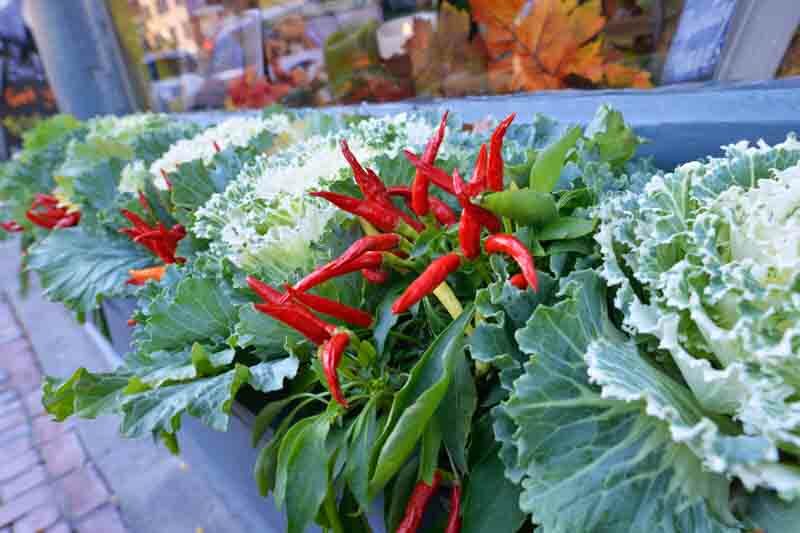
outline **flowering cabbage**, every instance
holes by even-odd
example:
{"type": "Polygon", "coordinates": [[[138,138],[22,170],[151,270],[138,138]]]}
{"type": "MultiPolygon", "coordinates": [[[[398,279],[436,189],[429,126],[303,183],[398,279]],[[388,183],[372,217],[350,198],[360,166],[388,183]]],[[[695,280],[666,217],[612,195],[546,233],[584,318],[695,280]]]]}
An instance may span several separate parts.
{"type": "Polygon", "coordinates": [[[58,185],[55,195],[66,204],[86,204],[85,194],[74,190],[82,188],[79,182],[84,181],[84,193],[95,194],[98,188],[112,188],[124,193],[134,193],[145,188],[141,175],[141,167],[148,165],[176,141],[195,134],[199,127],[191,123],[176,120],[165,114],[142,113],[123,117],[106,116],[93,119],[86,123],[88,130],[85,138],[73,140],[68,146],[63,162],[55,172],[54,178],[58,185]],[[112,159],[118,159],[124,167],[121,176],[115,176],[103,186],[103,178],[96,176],[112,159]]]}
{"type": "MultiPolygon", "coordinates": [[[[193,229],[197,236],[211,241],[211,250],[217,257],[226,258],[247,272],[266,276],[270,279],[286,280],[295,270],[306,269],[320,260],[313,253],[330,222],[338,210],[326,202],[306,195],[309,190],[330,188],[336,184],[352,181],[352,176],[338,144],[339,139],[347,139],[351,149],[365,166],[374,166],[380,174],[381,168],[375,164],[379,158],[398,158],[402,149],[420,150],[433,131],[435,123],[420,115],[399,114],[395,116],[357,120],[335,133],[319,133],[287,147],[277,154],[259,157],[245,168],[223,193],[214,195],[197,213],[197,222],[193,229]]],[[[442,157],[454,154],[458,149],[445,141],[441,149],[442,157]]]]}
{"type": "Polygon", "coordinates": [[[230,147],[241,147],[246,146],[255,138],[265,132],[276,134],[289,133],[291,123],[289,115],[281,113],[273,113],[264,118],[256,117],[237,117],[226,120],[215,126],[210,128],[191,138],[179,141],[172,145],[168,151],[150,165],[150,173],[156,185],[165,190],[167,186],[161,174],[175,171],[180,164],[201,159],[206,164],[210,163],[216,153],[230,147]]]}
{"type": "Polygon", "coordinates": [[[674,401],[679,396],[659,394],[656,387],[632,387],[609,362],[597,345],[588,355],[589,373],[603,387],[604,398],[647,398],[648,413],[669,422],[673,441],[686,443],[711,471],[737,477],[750,490],[760,486],[777,491],[785,500],[800,497],[800,469],[796,464],[800,449],[800,189],[800,143],[792,136],[777,146],[737,144],[725,148],[725,157],[683,165],[670,174],[653,177],[641,193],[623,194],[600,209],[602,223],[598,237],[604,257],[603,278],[617,290],[614,305],[623,312],[623,327],[653,353],[654,362],[677,376],[682,403],[674,401]]]}

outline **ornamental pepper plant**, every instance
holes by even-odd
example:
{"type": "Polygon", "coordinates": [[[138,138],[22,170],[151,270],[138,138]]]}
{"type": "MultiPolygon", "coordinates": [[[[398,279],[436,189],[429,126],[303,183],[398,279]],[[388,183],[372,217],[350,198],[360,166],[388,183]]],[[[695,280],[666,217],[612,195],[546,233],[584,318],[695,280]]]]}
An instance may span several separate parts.
{"type": "Polygon", "coordinates": [[[541,116],[508,115],[486,131],[461,123],[455,113],[336,117],[269,109],[259,118],[230,120],[110,171],[117,185],[90,190],[82,179],[61,191],[80,200],[81,224],[55,231],[34,248],[35,262],[54,297],[67,301],[76,281],[55,261],[58,241],[100,225],[126,254],[103,253],[85,241],[87,306],[123,287],[140,302],[132,319],[134,345],[120,368],[106,374],[80,369],[67,379],[49,378],[44,386],[44,406],[57,419],[117,414],[124,437],[154,436],[177,453],[182,418],[193,415],[215,430],[227,430],[234,400],[253,411],[254,483],[286,513],[288,532],[301,532],[316,524],[326,531],[566,532],[625,531],[790,531],[797,484],[794,372],[797,338],[794,192],[800,148],[793,138],[778,147],[731,148],[723,159],[693,164],[666,175],[634,154],[641,141],[617,112],[604,106],[587,125],[562,125],[541,116]],[[786,228],[783,242],[767,229],[771,219],[786,228]]]}

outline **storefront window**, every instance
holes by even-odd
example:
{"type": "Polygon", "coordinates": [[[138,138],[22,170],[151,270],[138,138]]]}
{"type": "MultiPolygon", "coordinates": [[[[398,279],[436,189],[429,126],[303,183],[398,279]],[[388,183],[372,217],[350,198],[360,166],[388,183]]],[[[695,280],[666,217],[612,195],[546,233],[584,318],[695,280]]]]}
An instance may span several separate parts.
{"type": "MultiPolygon", "coordinates": [[[[659,85],[710,80],[735,17],[736,0],[300,0],[127,0],[125,8],[134,22],[137,39],[120,39],[140,47],[141,53],[128,55],[142,58],[151,108],[158,110],[190,110],[216,108],[255,108],[277,102],[292,106],[319,106],[367,101],[382,102],[414,98],[504,94],[561,89],[648,89],[659,85]]],[[[779,75],[792,71],[783,66],[779,75]]]]}

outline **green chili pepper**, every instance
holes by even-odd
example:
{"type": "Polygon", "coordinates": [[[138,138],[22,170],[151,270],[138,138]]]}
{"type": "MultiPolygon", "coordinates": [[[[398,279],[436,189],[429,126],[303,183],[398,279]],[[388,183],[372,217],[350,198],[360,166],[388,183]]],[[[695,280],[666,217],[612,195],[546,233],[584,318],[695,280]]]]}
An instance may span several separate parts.
{"type": "Polygon", "coordinates": [[[506,217],[524,225],[541,226],[557,218],[558,214],[555,202],[551,194],[527,189],[509,190],[483,195],[480,199],[480,205],[486,209],[498,215],[506,217]]]}
{"type": "Polygon", "coordinates": [[[538,153],[537,157],[531,169],[530,176],[530,188],[535,191],[548,193],[553,191],[558,181],[564,166],[566,156],[569,150],[574,147],[577,141],[583,133],[581,127],[573,127],[568,129],[562,137],[538,153]]]}

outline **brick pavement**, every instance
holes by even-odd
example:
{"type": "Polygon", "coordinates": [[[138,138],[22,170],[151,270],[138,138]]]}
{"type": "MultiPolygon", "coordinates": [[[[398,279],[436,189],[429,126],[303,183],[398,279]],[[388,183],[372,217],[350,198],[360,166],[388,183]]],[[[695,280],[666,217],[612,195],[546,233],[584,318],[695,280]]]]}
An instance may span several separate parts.
{"type": "Polygon", "coordinates": [[[54,423],[41,407],[40,396],[41,371],[29,341],[7,302],[0,297],[0,533],[127,533],[120,514],[114,503],[116,499],[99,470],[90,458],[78,433],[70,423],[54,423]]]}

